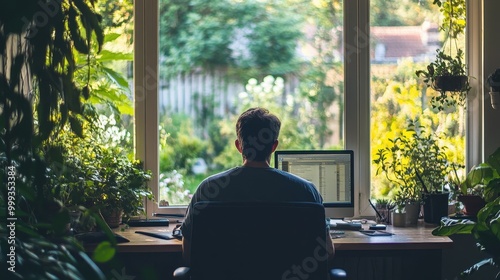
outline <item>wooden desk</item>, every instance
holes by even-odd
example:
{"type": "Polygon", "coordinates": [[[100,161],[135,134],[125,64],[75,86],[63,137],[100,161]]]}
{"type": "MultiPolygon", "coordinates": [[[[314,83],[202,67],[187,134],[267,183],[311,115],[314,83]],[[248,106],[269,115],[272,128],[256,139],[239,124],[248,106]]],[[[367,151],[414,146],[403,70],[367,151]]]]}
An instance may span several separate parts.
{"type": "MultiPolygon", "coordinates": [[[[345,231],[344,237],[332,239],[336,250],[335,259],[336,265],[346,270],[350,279],[359,279],[368,280],[373,279],[388,280],[411,279],[440,280],[442,273],[442,250],[453,246],[453,241],[447,237],[432,236],[431,232],[435,225],[426,225],[421,222],[417,227],[395,228],[388,226],[387,231],[395,234],[391,236],[368,236],[356,231],[345,231]]],[[[182,242],[176,239],[164,240],[135,233],[136,230],[164,232],[170,232],[177,224],[173,224],[168,227],[132,227],[124,230],[118,229],[114,231],[128,239],[132,242],[119,244],[117,248],[119,256],[127,268],[128,275],[139,276],[142,272],[133,269],[148,267],[161,270],[159,278],[147,278],[151,279],[169,279],[174,268],[182,264],[181,254],[182,250],[182,242]]],[[[368,224],[363,226],[368,229],[368,224]]]]}
{"type": "Polygon", "coordinates": [[[333,240],[336,251],[335,258],[336,266],[341,267],[347,271],[350,279],[360,279],[367,280],[374,279],[387,280],[392,279],[397,280],[401,279],[410,280],[441,280],[443,275],[442,256],[442,250],[453,247],[453,241],[448,237],[433,236],[431,232],[436,225],[425,225],[422,220],[417,227],[395,228],[389,225],[386,230],[395,234],[391,236],[368,236],[356,231],[345,231],[345,236],[333,240]]]}
{"type": "MultiPolygon", "coordinates": [[[[416,250],[439,249],[451,248],[453,244],[452,240],[448,237],[436,236],[432,236],[432,230],[437,226],[433,225],[426,225],[422,222],[416,227],[411,227],[395,228],[389,225],[386,231],[395,234],[391,236],[369,236],[357,231],[346,231],[343,237],[333,239],[334,246],[337,251],[368,250],[416,250]]],[[[364,229],[368,229],[368,225],[364,225],[364,229]]]]}
{"type": "MultiPolygon", "coordinates": [[[[386,231],[394,233],[392,236],[368,236],[356,231],[345,231],[344,237],[333,239],[334,246],[337,251],[368,250],[411,250],[440,249],[451,248],[453,243],[451,239],[447,237],[433,236],[431,232],[436,227],[433,225],[425,225],[422,223],[417,227],[395,228],[389,225],[386,231]]],[[[138,230],[164,233],[172,231],[176,224],[166,227],[131,227],[127,229],[116,229],[115,232],[130,240],[132,242],[119,244],[118,249],[119,252],[182,252],[182,242],[176,239],[168,240],[164,240],[135,233],[138,230]]],[[[368,225],[363,225],[366,230],[368,225]]]]}
{"type": "Polygon", "coordinates": [[[119,228],[114,230],[114,232],[130,240],[130,242],[126,243],[120,243],[117,248],[118,252],[128,252],[126,253],[135,252],[182,252],[182,242],[177,239],[165,240],[136,233],[134,232],[139,230],[143,231],[164,233],[168,232],[171,233],[176,224],[175,223],[165,227],[139,227],[119,228]]]}

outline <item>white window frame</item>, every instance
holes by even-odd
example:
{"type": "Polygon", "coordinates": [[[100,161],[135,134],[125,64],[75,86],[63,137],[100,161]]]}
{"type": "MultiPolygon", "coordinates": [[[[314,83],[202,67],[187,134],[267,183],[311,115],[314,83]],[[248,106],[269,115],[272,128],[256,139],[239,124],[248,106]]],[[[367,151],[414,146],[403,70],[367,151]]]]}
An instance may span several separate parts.
{"type": "MultiPolygon", "coordinates": [[[[350,0],[344,2],[344,30],[345,104],[345,148],[353,150],[355,155],[355,217],[373,217],[374,213],[368,202],[370,195],[370,68],[369,54],[370,50],[369,37],[369,0],[350,0]]],[[[158,198],[158,185],[159,163],[158,157],[159,147],[158,86],[159,82],[158,73],[158,38],[159,20],[158,0],[134,1],[134,70],[135,140],[136,157],[144,162],[145,168],[154,171],[150,186],[158,198]]],[[[468,34],[475,34],[468,37],[467,43],[469,71],[472,76],[483,77],[482,72],[481,40],[482,32],[482,1],[467,0],[469,12],[468,17],[468,34]]],[[[483,95],[481,89],[478,94],[474,94],[469,99],[467,123],[467,166],[471,166],[482,158],[483,142],[482,137],[468,137],[482,134],[482,119],[483,95]]],[[[177,214],[184,214],[186,206],[159,208],[157,203],[148,202],[146,210],[150,218],[152,213],[177,214]]],[[[477,80],[483,79],[477,79],[471,83],[473,88],[482,88],[477,86],[477,80]]]]}

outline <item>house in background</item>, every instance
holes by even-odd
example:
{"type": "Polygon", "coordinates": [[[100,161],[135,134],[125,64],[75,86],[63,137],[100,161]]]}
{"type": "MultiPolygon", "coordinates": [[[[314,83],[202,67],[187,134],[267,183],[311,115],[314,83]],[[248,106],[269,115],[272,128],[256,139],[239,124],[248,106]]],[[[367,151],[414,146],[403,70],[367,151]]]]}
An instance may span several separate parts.
{"type": "Polygon", "coordinates": [[[431,60],[435,58],[436,50],[441,47],[441,43],[439,39],[439,34],[438,25],[426,21],[420,26],[375,26],[371,27],[371,64],[390,64],[397,63],[400,59],[407,58],[411,58],[413,62],[421,62],[431,60]]]}

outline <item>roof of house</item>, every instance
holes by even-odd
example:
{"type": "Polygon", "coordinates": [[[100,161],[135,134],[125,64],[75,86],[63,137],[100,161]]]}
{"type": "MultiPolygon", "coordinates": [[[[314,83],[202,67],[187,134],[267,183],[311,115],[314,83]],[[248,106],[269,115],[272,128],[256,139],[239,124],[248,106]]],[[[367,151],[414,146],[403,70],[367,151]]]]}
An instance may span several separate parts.
{"type": "MultiPolygon", "coordinates": [[[[417,57],[426,54],[428,51],[428,47],[424,44],[422,36],[426,31],[420,26],[373,26],[371,29],[371,34],[376,45],[377,44],[382,44],[385,48],[385,58],[389,59],[392,58],[417,57]]],[[[374,54],[372,50],[372,58],[374,54]]]]}

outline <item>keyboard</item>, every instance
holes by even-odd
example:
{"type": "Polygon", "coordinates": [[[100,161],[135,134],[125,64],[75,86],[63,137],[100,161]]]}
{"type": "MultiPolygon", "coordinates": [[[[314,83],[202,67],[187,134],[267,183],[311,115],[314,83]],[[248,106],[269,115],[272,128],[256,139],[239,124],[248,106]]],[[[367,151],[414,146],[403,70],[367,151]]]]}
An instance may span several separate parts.
{"type": "Polygon", "coordinates": [[[333,230],[361,230],[362,228],[362,224],[358,222],[348,222],[341,220],[336,220],[332,219],[331,221],[330,219],[330,229],[333,230]]]}
{"type": "Polygon", "coordinates": [[[161,226],[169,226],[169,220],[167,219],[142,219],[138,220],[131,220],[126,223],[131,227],[142,227],[161,226]]]}

